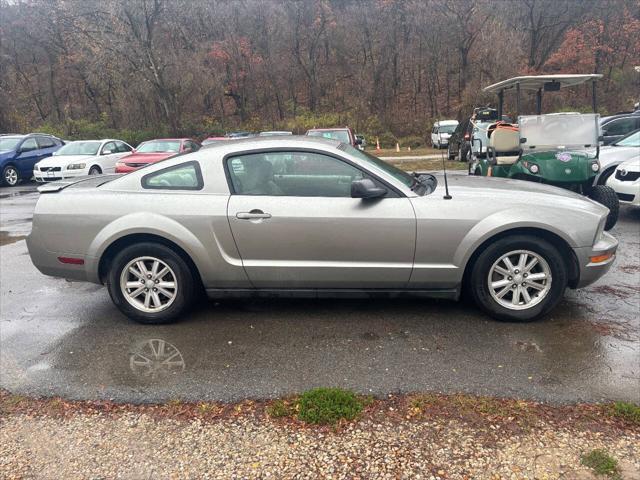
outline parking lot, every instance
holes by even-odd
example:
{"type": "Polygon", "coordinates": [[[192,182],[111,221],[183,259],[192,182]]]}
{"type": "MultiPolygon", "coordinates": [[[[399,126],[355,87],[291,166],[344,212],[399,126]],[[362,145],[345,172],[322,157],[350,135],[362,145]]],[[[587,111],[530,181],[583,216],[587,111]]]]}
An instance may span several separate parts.
{"type": "Polygon", "coordinates": [[[338,386],[381,396],[389,393],[423,391],[464,392],[562,402],[613,400],[640,401],[640,211],[622,206],[620,220],[612,232],[620,241],[619,256],[612,270],[596,284],[580,291],[567,291],[564,301],[546,320],[528,324],[500,323],[489,319],[470,306],[460,303],[430,300],[240,300],[216,303],[204,301],[179,323],[161,326],[142,326],[127,319],[114,307],[104,287],[42,276],[31,263],[24,239],[30,230],[33,209],[38,195],[33,184],[14,188],[0,188],[1,315],[0,320],[0,387],[16,392],[40,395],[59,395],[76,399],[114,399],[119,401],[152,402],[174,399],[227,401],[280,396],[318,386],[338,386]]]}

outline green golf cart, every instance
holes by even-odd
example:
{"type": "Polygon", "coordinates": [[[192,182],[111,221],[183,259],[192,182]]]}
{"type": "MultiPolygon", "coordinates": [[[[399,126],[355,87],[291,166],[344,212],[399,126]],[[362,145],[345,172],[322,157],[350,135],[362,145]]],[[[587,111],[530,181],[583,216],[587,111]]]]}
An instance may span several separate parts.
{"type": "Polygon", "coordinates": [[[565,188],[587,196],[607,207],[610,211],[605,227],[608,231],[614,226],[618,218],[619,202],[614,190],[606,185],[594,185],[594,180],[600,169],[599,158],[599,116],[596,112],[596,94],[595,81],[603,76],[599,74],[578,75],[548,75],[515,77],[486,87],[484,91],[498,94],[498,118],[502,118],[504,93],[511,90],[516,92],[516,109],[517,125],[498,122],[488,127],[485,138],[488,144],[484,146],[487,153],[485,157],[475,156],[470,160],[469,173],[473,175],[501,177],[539,182],[565,188]],[[541,114],[543,92],[554,92],[566,87],[576,86],[587,82],[592,82],[592,104],[594,113],[589,114],[573,113],[563,113],[541,114]],[[536,115],[520,115],[521,94],[523,90],[536,91],[536,115]]]}

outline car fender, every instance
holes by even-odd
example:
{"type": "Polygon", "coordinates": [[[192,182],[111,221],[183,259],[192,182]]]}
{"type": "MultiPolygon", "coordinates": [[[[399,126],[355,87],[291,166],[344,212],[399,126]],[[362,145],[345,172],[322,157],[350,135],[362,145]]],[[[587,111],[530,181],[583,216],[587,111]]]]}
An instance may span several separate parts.
{"type": "MultiPolygon", "coordinates": [[[[593,233],[589,239],[583,239],[584,235],[582,231],[569,234],[566,229],[566,225],[576,221],[575,219],[568,220],[567,216],[585,216],[579,212],[571,212],[567,210],[556,210],[544,207],[538,207],[537,211],[539,220],[529,220],[523,221],[522,218],[532,218],[530,208],[517,207],[496,212],[484,218],[470,229],[460,243],[454,255],[454,264],[464,267],[478,247],[490,238],[507,231],[522,228],[533,228],[547,231],[554,234],[562,239],[573,249],[593,241],[593,233]]],[[[584,229],[592,232],[596,229],[584,229]]]]}
{"type": "Polygon", "coordinates": [[[119,239],[132,234],[149,234],[161,237],[174,243],[184,250],[197,265],[209,265],[213,263],[205,247],[193,233],[177,221],[159,214],[147,212],[138,212],[119,217],[105,226],[95,237],[87,250],[86,264],[86,272],[91,281],[99,283],[99,275],[98,271],[100,260],[107,248],[119,239]]]}

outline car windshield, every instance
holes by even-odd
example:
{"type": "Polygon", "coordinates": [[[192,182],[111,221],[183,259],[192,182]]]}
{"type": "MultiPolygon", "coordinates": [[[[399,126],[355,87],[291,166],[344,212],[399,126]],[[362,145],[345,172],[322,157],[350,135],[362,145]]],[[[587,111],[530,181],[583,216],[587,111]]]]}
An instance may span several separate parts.
{"type": "Polygon", "coordinates": [[[404,171],[366,152],[353,147],[350,145],[343,143],[338,148],[345,152],[350,154],[369,164],[381,169],[408,187],[413,187],[416,183],[416,178],[404,171]]]}
{"type": "Polygon", "coordinates": [[[640,129],[628,135],[615,143],[614,144],[615,146],[632,147],[640,147],[640,129]]]}
{"type": "Polygon", "coordinates": [[[0,151],[13,150],[16,148],[21,139],[21,137],[6,137],[4,138],[0,137],[0,151]]]}
{"type": "Polygon", "coordinates": [[[350,144],[351,142],[349,135],[347,130],[310,130],[306,135],[325,138],[337,140],[344,143],[350,144]]]}
{"type": "Polygon", "coordinates": [[[64,155],[96,155],[102,142],[96,141],[78,141],[76,142],[72,142],[65,145],[54,153],[53,155],[57,156],[64,155]]]}
{"type": "Polygon", "coordinates": [[[439,133],[446,133],[450,134],[454,132],[457,126],[458,125],[446,125],[442,126],[439,126],[438,131],[439,129],[439,133]]]}
{"type": "Polygon", "coordinates": [[[179,152],[180,146],[180,141],[173,141],[155,140],[153,141],[149,141],[142,144],[136,149],[136,153],[149,153],[172,152],[179,152]]]}

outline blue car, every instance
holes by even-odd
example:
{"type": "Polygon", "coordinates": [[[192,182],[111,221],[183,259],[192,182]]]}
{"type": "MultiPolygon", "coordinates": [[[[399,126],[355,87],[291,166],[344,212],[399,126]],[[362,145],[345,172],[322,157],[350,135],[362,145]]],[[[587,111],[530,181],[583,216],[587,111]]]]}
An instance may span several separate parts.
{"type": "Polygon", "coordinates": [[[3,186],[15,186],[23,179],[31,179],[33,170],[35,164],[42,159],[50,156],[65,143],[58,138],[47,134],[36,134],[20,135],[6,134],[0,136],[0,171],[2,175],[0,181],[3,186]]]}

